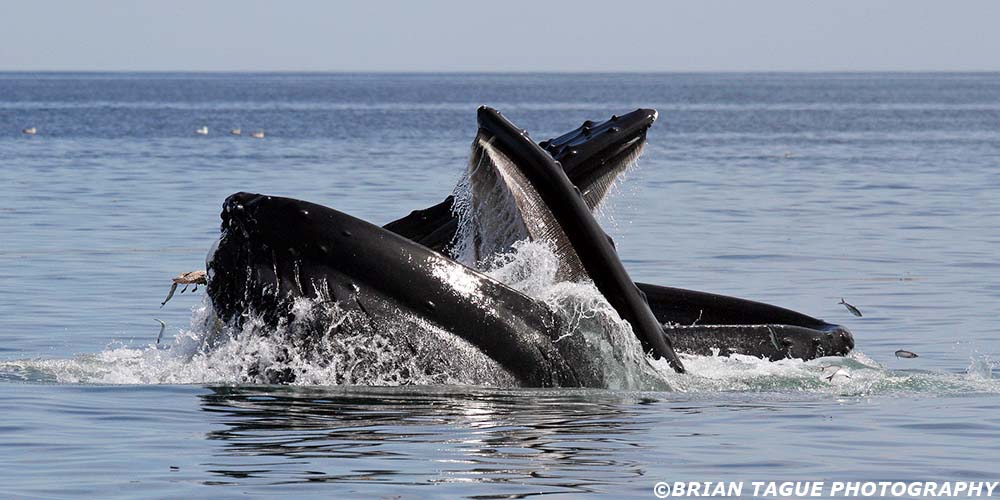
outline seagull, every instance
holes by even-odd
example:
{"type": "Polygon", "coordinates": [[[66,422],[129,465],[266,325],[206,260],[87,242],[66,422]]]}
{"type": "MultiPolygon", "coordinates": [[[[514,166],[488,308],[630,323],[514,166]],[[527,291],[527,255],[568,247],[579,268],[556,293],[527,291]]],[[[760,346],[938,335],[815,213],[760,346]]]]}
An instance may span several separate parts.
{"type": "Polygon", "coordinates": [[[207,275],[206,271],[193,271],[182,273],[172,279],[172,285],[165,300],[161,304],[161,308],[172,298],[179,284],[184,284],[185,286],[181,293],[187,290],[188,285],[194,284],[195,286],[193,291],[197,291],[197,287],[199,284],[207,286],[207,275]]]}
{"type": "Polygon", "coordinates": [[[231,135],[238,136],[242,134],[242,130],[239,128],[235,128],[230,131],[230,133],[231,135]]]}
{"type": "Polygon", "coordinates": [[[207,136],[208,134],[208,128],[207,126],[203,126],[200,128],[195,130],[195,134],[207,136]]]}
{"type": "Polygon", "coordinates": [[[30,127],[22,130],[22,133],[28,135],[36,135],[37,133],[37,128],[35,127],[30,127]]]}
{"type": "Polygon", "coordinates": [[[263,130],[259,130],[254,132],[250,136],[257,139],[262,139],[266,136],[263,130]]]}

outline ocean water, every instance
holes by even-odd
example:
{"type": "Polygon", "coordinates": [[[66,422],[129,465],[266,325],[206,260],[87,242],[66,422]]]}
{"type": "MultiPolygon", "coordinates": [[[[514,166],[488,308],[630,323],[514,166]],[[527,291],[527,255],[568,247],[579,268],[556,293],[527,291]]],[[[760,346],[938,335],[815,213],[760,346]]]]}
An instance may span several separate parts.
{"type": "Polygon", "coordinates": [[[0,414],[0,496],[7,498],[266,497],[425,498],[516,498],[539,495],[651,498],[657,481],[780,480],[999,480],[1000,330],[995,316],[1000,299],[1000,74],[413,74],[122,74],[0,73],[0,414]],[[204,256],[218,233],[221,200],[235,191],[252,191],[307,199],[380,224],[442,200],[460,178],[476,128],[474,111],[479,104],[495,106],[539,140],[613,114],[651,106],[661,112],[639,165],[621,183],[600,216],[634,279],[767,301],[847,326],[855,333],[857,352],[847,359],[768,362],[747,358],[685,357],[689,376],[665,375],[669,390],[530,390],[462,385],[378,387],[328,385],[249,386],[232,383],[223,360],[176,357],[204,310],[203,290],[179,294],[161,309],[171,276],[204,267],[204,256]],[[151,347],[160,328],[154,317],[166,321],[165,349],[151,347]],[[858,319],[837,302],[843,297],[865,313],[858,319]],[[827,381],[821,366],[842,366],[843,374],[827,381]],[[919,359],[896,359],[897,348],[917,352],[919,359]],[[265,130],[262,141],[245,134],[265,130]]]}

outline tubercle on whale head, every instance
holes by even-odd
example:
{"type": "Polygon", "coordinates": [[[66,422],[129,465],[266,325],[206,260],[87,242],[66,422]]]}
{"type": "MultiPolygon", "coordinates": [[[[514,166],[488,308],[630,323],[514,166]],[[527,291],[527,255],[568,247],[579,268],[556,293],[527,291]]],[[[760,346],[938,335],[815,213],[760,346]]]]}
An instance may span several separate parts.
{"type": "Polygon", "coordinates": [[[831,351],[833,355],[846,355],[855,348],[855,341],[852,332],[846,328],[839,325],[830,325],[826,332],[831,351]]]}
{"type": "Polygon", "coordinates": [[[223,232],[231,230],[246,230],[244,222],[253,219],[253,211],[258,201],[265,198],[270,198],[263,195],[245,192],[238,192],[227,197],[223,203],[223,209],[221,215],[223,232]]]}
{"type": "Polygon", "coordinates": [[[583,125],[560,136],[538,143],[542,148],[559,162],[572,183],[584,191],[589,191],[593,185],[611,180],[630,166],[637,158],[646,142],[646,134],[659,115],[655,109],[638,109],[629,113],[614,116],[602,122],[586,121],[583,125]]]}
{"type": "MultiPolygon", "coordinates": [[[[280,270],[275,255],[282,254],[294,255],[303,249],[288,247],[271,233],[282,231],[282,225],[266,224],[271,215],[261,218],[260,210],[262,205],[268,205],[267,211],[273,211],[276,206],[280,207],[283,221],[292,222],[288,218],[309,216],[296,208],[282,204],[280,200],[267,195],[239,192],[227,197],[222,206],[220,235],[207,256],[206,267],[209,276],[207,290],[215,311],[222,321],[240,318],[252,313],[272,318],[283,317],[289,313],[288,304],[279,297],[279,291],[289,286],[281,281],[289,274],[280,270]],[[250,267],[258,266],[256,274],[250,274],[250,267]]],[[[314,248],[309,251],[316,252],[320,250],[314,248]]]]}
{"type": "MultiPolygon", "coordinates": [[[[782,339],[786,347],[785,357],[808,360],[826,356],[844,356],[850,353],[854,347],[853,336],[850,331],[839,325],[828,324],[825,328],[817,330],[786,325],[777,325],[790,331],[792,335],[783,336],[782,339]]],[[[771,360],[781,359],[779,356],[771,360]]]]}
{"type": "Polygon", "coordinates": [[[608,120],[601,122],[586,121],[579,127],[562,135],[539,143],[542,148],[560,163],[573,184],[584,187],[595,178],[605,174],[601,169],[617,158],[625,156],[644,143],[647,131],[658,118],[658,112],[654,109],[641,109],[621,115],[614,115],[608,120]]]}

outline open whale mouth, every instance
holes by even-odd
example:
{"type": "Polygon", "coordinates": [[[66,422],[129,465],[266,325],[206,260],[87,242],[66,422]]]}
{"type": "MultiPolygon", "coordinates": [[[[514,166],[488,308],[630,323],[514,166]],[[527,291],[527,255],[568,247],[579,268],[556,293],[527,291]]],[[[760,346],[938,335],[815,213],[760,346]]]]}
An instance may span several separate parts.
{"type": "Polygon", "coordinates": [[[286,340],[295,345],[312,345],[324,335],[356,339],[363,330],[395,347],[400,359],[421,361],[418,370],[439,374],[457,367],[482,366],[483,361],[521,386],[608,386],[596,372],[580,368],[587,358],[565,346],[566,320],[558,306],[476,269],[488,257],[506,252],[526,240],[543,243],[557,261],[557,282],[584,282],[615,321],[625,325],[623,340],[633,352],[665,359],[678,373],[685,370],[676,352],[695,354],[746,354],[773,360],[847,354],[854,346],[853,335],[843,327],[771,305],[719,295],[633,282],[593,215],[618,177],[632,166],[644,148],[648,127],[658,118],[655,111],[642,109],[601,122],[587,122],[571,132],[538,144],[497,111],[483,106],[478,113],[479,126],[462,186],[443,202],[380,228],[327,207],[293,199],[243,193],[234,194],[224,203],[222,237],[208,258],[208,291],[220,320],[234,324],[262,318],[269,326],[294,323],[299,299],[334,305],[357,320],[350,324],[337,320],[320,326],[320,337],[297,333],[286,340]],[[383,326],[400,318],[412,318],[411,324],[431,325],[431,334],[383,326]],[[457,364],[454,358],[462,353],[479,353],[457,364]]]}
{"type": "MultiPolygon", "coordinates": [[[[559,278],[570,281],[587,280],[593,284],[622,319],[628,322],[644,350],[658,359],[663,357],[678,373],[685,370],[642,294],[630,278],[610,240],[594,218],[582,188],[573,184],[563,166],[541,147],[530,140],[526,131],[518,128],[494,109],[484,106],[477,113],[479,126],[467,175],[469,200],[456,200],[456,207],[471,211],[472,235],[465,238],[475,250],[474,255],[481,258],[484,254],[486,238],[500,238],[497,248],[502,250],[520,239],[549,242],[559,259],[559,278]],[[490,222],[499,221],[490,232],[481,232],[482,220],[490,222]],[[506,229],[498,234],[495,227],[506,229]]],[[[610,126],[607,133],[597,136],[621,144],[627,150],[631,141],[618,139],[610,126]]],[[[612,169],[616,164],[606,160],[599,168],[602,178],[617,175],[612,169]]],[[[640,119],[655,120],[656,113],[639,110],[640,119]]],[[[639,134],[644,134],[645,128],[639,127],[639,134]]],[[[582,168],[576,168],[578,174],[586,171],[582,168]]],[[[612,150],[619,157],[619,148],[612,150]]]]}
{"type": "MultiPolygon", "coordinates": [[[[481,127],[473,142],[468,169],[452,197],[452,211],[458,219],[458,227],[448,252],[463,263],[474,266],[494,255],[508,251],[515,242],[523,240],[544,241],[550,244],[560,264],[557,276],[561,281],[577,281],[590,279],[571,241],[536,186],[523,169],[524,159],[519,163],[504,151],[530,149],[530,144],[513,145],[499,141],[491,128],[481,127]]],[[[591,211],[599,207],[618,178],[635,165],[645,146],[647,129],[657,120],[657,111],[650,109],[640,109],[602,122],[586,121],[579,127],[558,137],[540,142],[538,146],[548,153],[565,174],[591,211]]],[[[490,122],[503,122],[499,112],[484,107],[479,114],[490,122]]]]}
{"type": "MultiPolygon", "coordinates": [[[[539,145],[563,170],[571,183],[583,196],[588,207],[592,209],[599,207],[618,178],[635,164],[644,149],[648,130],[659,116],[653,109],[638,109],[600,122],[587,121],[575,129],[557,137],[543,141],[539,145]]],[[[452,253],[459,226],[456,214],[455,199],[454,195],[433,206],[420,210],[416,210],[406,216],[386,224],[384,228],[437,251],[452,253]]]]}
{"type": "Polygon", "coordinates": [[[470,266],[479,267],[481,263],[499,254],[509,252],[515,243],[525,240],[544,242],[550,246],[558,262],[556,277],[559,281],[581,281],[590,279],[571,240],[552,212],[543,196],[527,176],[496,142],[496,137],[487,131],[481,129],[474,140],[467,173],[456,192],[454,209],[459,221],[459,227],[451,252],[456,259],[470,266]]]}
{"type": "MultiPolygon", "coordinates": [[[[223,211],[223,237],[209,264],[209,292],[223,321],[240,321],[249,310],[264,317],[270,325],[289,321],[294,297],[334,301],[359,310],[371,318],[392,316],[397,311],[419,315],[457,335],[503,366],[525,385],[591,385],[568,366],[554,342],[563,335],[549,307],[415,242],[322,206],[290,199],[241,193],[228,198],[223,211]],[[476,293],[454,294],[456,276],[475,287],[476,293]],[[493,290],[492,295],[482,296],[483,290],[493,290]]],[[[473,148],[470,177],[474,185],[474,204],[479,213],[508,209],[516,230],[504,233],[488,227],[476,235],[479,244],[489,237],[501,239],[501,250],[522,239],[550,242],[558,251],[562,281],[591,281],[623,320],[627,320],[645,350],[666,359],[679,371],[683,369],[656,321],[594,218],[581,190],[572,184],[560,164],[496,111],[485,107],[479,110],[480,129],[473,148]]],[[[583,130],[581,140],[563,142],[583,148],[582,160],[569,162],[574,172],[612,176],[623,170],[641,145],[656,113],[641,111],[619,121],[628,127],[603,127],[597,135],[583,130]]]]}

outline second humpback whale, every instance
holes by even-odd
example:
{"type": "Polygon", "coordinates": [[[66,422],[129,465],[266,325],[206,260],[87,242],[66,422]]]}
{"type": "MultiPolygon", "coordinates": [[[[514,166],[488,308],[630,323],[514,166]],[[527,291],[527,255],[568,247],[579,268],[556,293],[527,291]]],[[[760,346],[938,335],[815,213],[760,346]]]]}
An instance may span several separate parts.
{"type": "MultiPolygon", "coordinates": [[[[479,108],[479,129],[462,190],[434,207],[410,214],[381,228],[326,207],[294,199],[242,193],[231,196],[224,203],[222,236],[208,258],[208,291],[218,318],[234,326],[257,320],[272,327],[289,323],[301,313],[301,298],[347,312],[335,318],[320,315],[314,328],[287,339],[292,343],[321,345],[321,337],[357,338],[359,331],[401,349],[419,371],[449,370],[457,363],[485,366],[487,370],[522,386],[608,386],[607,374],[595,367],[591,354],[564,340],[568,326],[548,304],[518,291],[475,269],[478,261],[525,238],[545,242],[558,257],[560,278],[591,282],[635,336],[646,353],[665,358],[677,372],[685,369],[673,349],[694,354],[747,354],[774,359],[846,354],[854,345],[848,330],[789,310],[737,298],[632,282],[612,245],[591,215],[617,176],[641,153],[647,130],[656,118],[654,110],[640,110],[599,123],[589,122],[562,136],[535,145],[524,132],[491,108],[479,108]],[[413,332],[385,326],[400,317],[415,326],[413,332]]],[[[250,379],[282,382],[294,377],[262,366],[250,379]]]]}

